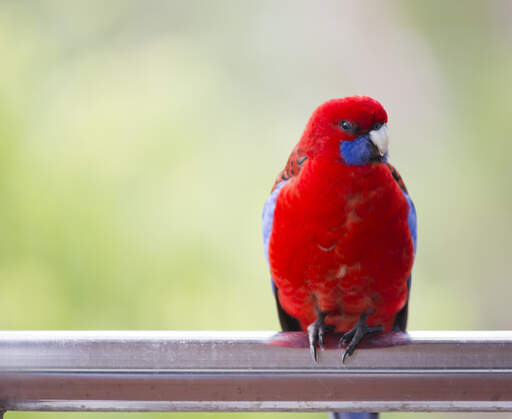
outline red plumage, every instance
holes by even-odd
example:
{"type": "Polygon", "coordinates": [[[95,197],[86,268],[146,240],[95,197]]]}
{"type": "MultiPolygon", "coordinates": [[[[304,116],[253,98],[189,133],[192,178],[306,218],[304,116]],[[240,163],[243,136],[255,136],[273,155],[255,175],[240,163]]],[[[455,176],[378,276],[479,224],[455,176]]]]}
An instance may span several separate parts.
{"type": "Polygon", "coordinates": [[[353,97],[326,102],[313,113],[299,142],[292,152],[285,169],[281,172],[275,184],[287,180],[277,196],[268,251],[271,274],[278,291],[276,297],[286,313],[297,319],[304,330],[318,318],[320,312],[327,314],[324,321],[340,332],[350,330],[364,313],[370,313],[367,319],[368,325],[382,325],[388,331],[392,329],[396,316],[408,300],[408,280],[413,265],[414,247],[408,223],[409,204],[404,194],[405,187],[396,170],[383,159],[359,165],[346,164],[340,153],[340,142],[350,142],[363,133],[368,133],[377,122],[387,123],[387,114],[378,102],[368,97],[353,97]],[[338,123],[343,120],[352,121],[354,132],[344,132],[338,123]]]}

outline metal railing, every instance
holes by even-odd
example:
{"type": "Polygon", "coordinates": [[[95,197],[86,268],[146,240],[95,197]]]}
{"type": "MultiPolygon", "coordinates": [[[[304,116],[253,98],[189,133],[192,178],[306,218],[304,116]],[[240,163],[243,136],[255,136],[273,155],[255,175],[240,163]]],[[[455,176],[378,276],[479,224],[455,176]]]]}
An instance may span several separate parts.
{"type": "Polygon", "coordinates": [[[344,365],[335,335],[327,337],[327,350],[319,352],[319,363],[313,363],[304,333],[246,332],[124,331],[0,331],[0,409],[46,411],[104,410],[115,411],[444,411],[512,411],[512,332],[411,332],[407,334],[383,334],[367,340],[344,365]]]}

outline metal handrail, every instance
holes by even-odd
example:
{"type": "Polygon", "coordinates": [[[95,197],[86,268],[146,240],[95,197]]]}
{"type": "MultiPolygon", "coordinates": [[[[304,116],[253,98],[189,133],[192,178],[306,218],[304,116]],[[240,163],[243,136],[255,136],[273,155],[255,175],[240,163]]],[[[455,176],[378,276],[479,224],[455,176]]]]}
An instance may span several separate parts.
{"type": "Polygon", "coordinates": [[[343,365],[337,336],[328,336],[325,351],[320,351],[318,363],[313,363],[308,347],[306,335],[302,333],[248,332],[123,331],[0,331],[0,409],[10,410],[61,411],[87,410],[130,411],[436,411],[512,411],[512,332],[420,332],[380,334],[364,342],[343,365]]]}

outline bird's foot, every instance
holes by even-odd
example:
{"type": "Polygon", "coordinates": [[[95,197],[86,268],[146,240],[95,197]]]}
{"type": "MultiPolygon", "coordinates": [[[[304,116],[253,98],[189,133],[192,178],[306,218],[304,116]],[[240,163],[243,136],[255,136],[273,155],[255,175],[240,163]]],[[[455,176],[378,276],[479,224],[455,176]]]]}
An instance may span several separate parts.
{"type": "Polygon", "coordinates": [[[348,345],[347,349],[343,352],[342,362],[345,363],[346,359],[353,354],[356,348],[359,344],[367,335],[379,332],[383,332],[385,328],[381,325],[375,326],[370,326],[366,323],[366,319],[370,313],[363,313],[358,321],[351,330],[345,333],[339,341],[344,345],[348,345]]]}
{"type": "Polygon", "coordinates": [[[333,331],[334,327],[331,325],[327,325],[324,320],[328,313],[319,313],[318,317],[316,321],[309,325],[307,330],[311,355],[315,363],[317,362],[317,345],[324,351],[324,343],[326,334],[333,331]]]}

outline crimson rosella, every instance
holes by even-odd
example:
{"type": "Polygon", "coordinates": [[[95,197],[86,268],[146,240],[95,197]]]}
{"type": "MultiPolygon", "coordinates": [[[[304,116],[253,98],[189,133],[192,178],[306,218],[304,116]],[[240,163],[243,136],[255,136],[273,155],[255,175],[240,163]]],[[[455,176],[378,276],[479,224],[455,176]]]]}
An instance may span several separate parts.
{"type": "MultiPolygon", "coordinates": [[[[366,335],[380,331],[405,331],[412,269],[416,245],[416,215],[414,205],[398,172],[387,162],[388,154],[387,114],[380,103],[369,97],[356,96],[331,100],[318,107],[311,117],[299,142],[293,150],[284,169],[279,175],[263,210],[263,239],[281,326],[284,331],[307,331],[313,359],[317,360],[317,345],[323,348],[325,334],[330,331],[343,332],[342,342],[348,345],[343,356],[343,361],[354,352],[356,347],[366,335]]],[[[332,413],[333,418],[377,418],[376,413],[332,413]]]]}
{"type": "Polygon", "coordinates": [[[281,325],[284,331],[307,331],[312,354],[316,362],[318,344],[322,349],[325,334],[330,331],[343,333],[343,343],[348,345],[343,357],[343,361],[354,352],[356,347],[367,334],[380,331],[404,331],[406,327],[409,290],[416,243],[416,212],[406,188],[397,170],[387,162],[388,154],[387,114],[381,104],[370,97],[354,96],[328,101],[317,108],[311,117],[300,140],[293,150],[283,171],[279,175],[263,210],[263,238],[281,325]]]}

